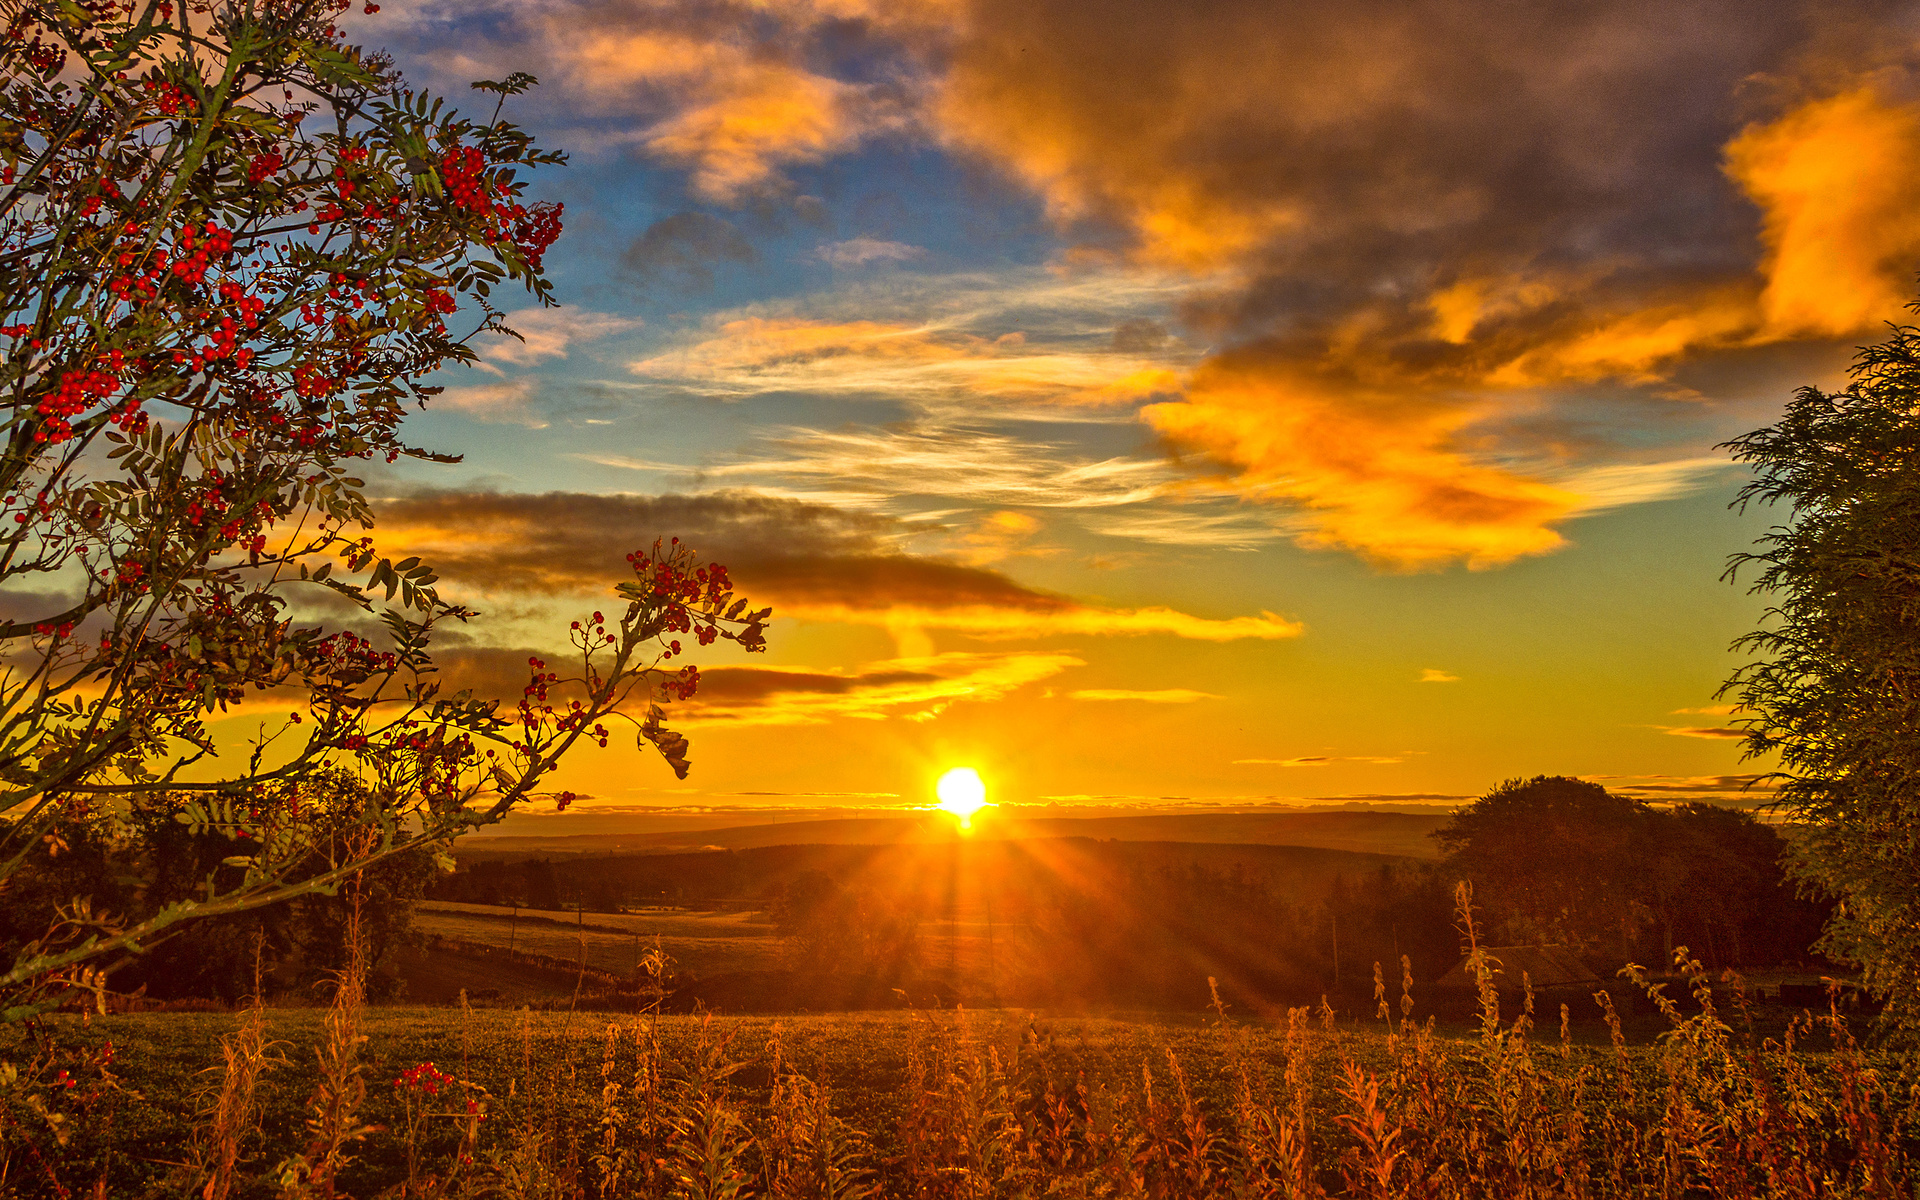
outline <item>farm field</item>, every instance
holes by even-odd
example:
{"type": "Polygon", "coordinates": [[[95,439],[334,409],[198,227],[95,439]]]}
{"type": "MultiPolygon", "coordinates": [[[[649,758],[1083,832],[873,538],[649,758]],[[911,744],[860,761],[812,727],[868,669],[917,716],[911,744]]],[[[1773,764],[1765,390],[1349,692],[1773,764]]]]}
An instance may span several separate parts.
{"type": "MultiPolygon", "coordinates": [[[[422,934],[574,963],[624,979],[632,978],[640,959],[658,944],[682,979],[784,971],[800,964],[802,957],[761,914],[746,912],[701,912],[665,909],[619,914],[503,909],[494,906],[431,901],[420,904],[413,925],[422,934]]],[[[994,995],[994,982],[1033,969],[1032,956],[1019,930],[967,919],[923,922],[918,931],[919,962],[924,971],[947,979],[973,981],[963,990],[966,1000],[984,1000],[994,995]]],[[[551,979],[469,977],[448,983],[448,954],[401,953],[398,963],[409,984],[406,996],[427,1003],[453,1002],[458,990],[500,992],[499,999],[520,1003],[572,992],[571,986],[557,987],[551,979]]]]}
{"type": "Polygon", "coordinates": [[[590,968],[625,977],[632,975],[640,958],[658,937],[663,949],[684,969],[701,975],[775,969],[781,965],[781,942],[771,925],[755,913],[690,912],[667,910],[637,914],[579,914],[554,911],[501,909],[491,906],[427,901],[420,906],[414,919],[415,928],[424,933],[572,961],[583,957],[590,968]]]}
{"type": "MultiPolygon", "coordinates": [[[[769,1181],[803,1169],[795,1138],[825,1139],[850,1180],[877,1184],[884,1196],[1020,1196],[1045,1194],[1226,1196],[1233,1177],[1269,1170],[1335,1194],[1378,1195],[1347,1185],[1370,1110],[1425,1163],[1501,1145],[1541,1187],[1453,1192],[1458,1195],[1564,1195],[1543,1185],[1580,1159],[1622,1185],[1599,1194],[1654,1195],[1663,1170],[1701,1179],[1745,1137],[1800,1138],[1807,1161],[1831,1169],[1827,1196],[1911,1194],[1899,1157],[1888,1161],[1899,1192],[1857,1186],[1862,1155],[1912,1152],[1912,1119],[1873,1078],[1874,1059],[1813,1030],[1791,1061],[1769,1050],[1755,1059],[1696,1020],[1659,1045],[1613,1046],[1604,1036],[1563,1043],[1555,1032],[1386,1036],[1383,1022],[1339,1022],[1330,1030],[1302,1009],[1287,1024],[1144,1015],[1060,1016],[1007,1010],[723,1018],[391,1008],[349,1014],[363,1040],[349,1059],[357,1130],[338,1180],[341,1195],[371,1196],[405,1178],[409,1153],[440,1165],[469,1154],[468,1183],[534,1176],[549,1184],[610,1182],[609,1147],[645,1151],[679,1170],[718,1169],[742,1195],[829,1195],[821,1190],[777,1191],[769,1181]],[[1736,1087],[1756,1067],[1795,1097],[1786,1128],[1756,1129],[1736,1087]],[[398,1082],[425,1062],[447,1077],[432,1100],[398,1082]],[[487,1115],[464,1145],[458,1133],[467,1097],[487,1115]],[[1512,1137],[1549,1100],[1555,1114],[1514,1146],[1512,1137]],[[697,1136],[701,1122],[730,1148],[721,1163],[697,1136]],[[649,1104],[666,1115],[648,1125],[649,1104]]],[[[54,1098],[71,1134],[66,1146],[46,1155],[28,1195],[105,1186],[102,1195],[183,1195],[200,1125],[221,1091],[220,1046],[247,1014],[166,1013],[48,1019],[32,1040],[14,1036],[1,1058],[67,1068],[83,1084],[54,1098]],[[111,1085],[84,1068],[112,1045],[111,1085]]],[[[238,1146],[241,1179],[260,1176],[304,1145],[327,1012],[265,1009],[257,1110],[238,1146]]],[[[615,1195],[682,1195],[629,1174],[615,1195]]],[[[274,1195],[266,1186],[242,1185],[233,1196],[274,1195]]],[[[1745,1194],[1704,1185],[1688,1195],[1745,1194]]],[[[489,1195],[573,1194],[529,1188],[489,1195]]],[[[1418,1169],[1396,1156],[1386,1171],[1418,1169]]],[[[16,1182],[31,1168],[15,1153],[16,1182]]]]}
{"type": "MultiPolygon", "coordinates": [[[[857,816],[805,816],[771,821],[742,814],[719,817],[565,816],[514,815],[506,822],[515,834],[478,834],[462,841],[463,861],[518,858],[534,855],[564,858],[644,853],[673,853],[701,849],[737,849],[800,844],[882,844],[950,841],[953,833],[945,814],[870,813],[857,816]]],[[[1429,835],[1446,822],[1444,813],[1362,812],[1194,812],[1115,816],[1099,810],[1083,810],[1070,816],[1040,815],[1042,810],[1011,808],[982,818],[977,836],[990,840],[1075,837],[1132,841],[1279,845],[1427,858],[1437,858],[1437,847],[1429,835]]]]}

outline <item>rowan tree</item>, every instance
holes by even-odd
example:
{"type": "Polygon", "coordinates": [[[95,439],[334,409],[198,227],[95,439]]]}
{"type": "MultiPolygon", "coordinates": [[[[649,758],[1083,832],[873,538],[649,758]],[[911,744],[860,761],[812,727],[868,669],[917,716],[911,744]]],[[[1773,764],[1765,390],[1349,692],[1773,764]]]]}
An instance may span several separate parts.
{"type": "Polygon", "coordinates": [[[335,22],[346,0],[0,0],[0,383],[9,404],[0,456],[0,641],[0,888],[74,829],[132,859],[155,813],[242,846],[186,900],[108,912],[78,893],[0,976],[0,1009],[18,1018],[81,988],[98,989],[111,964],[206,915],[244,911],[335,886],[363,867],[409,849],[437,845],[538,795],[558,760],[581,741],[608,743],[608,722],[622,716],[684,776],[686,741],[663,727],[656,699],[691,694],[698,672],[675,664],[679,633],[761,649],[765,614],[733,595],[727,574],[674,541],[636,552],[609,612],[574,623],[570,666],[534,659],[518,706],[437,686],[429,646],[435,627],[477,615],[439,593],[429,564],[379,552],[360,464],[403,457],[454,462],[403,440],[404,415],[437,392],[422,381],[438,367],[473,361],[472,335],[503,328],[491,297],[505,285],[552,303],[542,258],[561,231],[561,206],[528,201],[530,172],[562,161],[500,115],[531,77],[476,83],[493,112],[475,121],[406,83],[390,62],[348,44],[335,22]],[[309,781],[338,769],[360,780],[366,803],[316,824],[309,781]],[[214,725],[243,709],[260,720],[243,744],[214,725]],[[356,615],[331,628],[318,617],[345,604],[356,615]],[[581,698],[570,706],[551,694],[572,679],[581,698]]]}

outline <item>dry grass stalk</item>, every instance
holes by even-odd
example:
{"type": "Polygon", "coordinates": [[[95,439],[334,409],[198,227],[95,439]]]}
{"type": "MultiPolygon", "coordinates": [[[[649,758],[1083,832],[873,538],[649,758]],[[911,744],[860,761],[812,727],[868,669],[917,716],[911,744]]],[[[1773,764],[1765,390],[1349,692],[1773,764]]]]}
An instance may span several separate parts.
{"type": "Polygon", "coordinates": [[[365,1039],[360,1027],[364,1004],[365,944],[361,889],[356,878],[346,926],[347,965],[336,977],[334,995],[324,1022],[325,1039],[318,1049],[319,1078],[308,1103],[308,1144],[283,1164],[278,1172],[280,1200],[335,1200],[337,1174],[350,1160],[347,1148],[371,1131],[371,1127],[361,1123],[358,1114],[366,1096],[365,1069],[359,1054],[365,1039]]]}
{"type": "Polygon", "coordinates": [[[277,1044],[268,1038],[258,970],[253,996],[234,1032],[221,1038],[222,1067],[219,1091],[196,1131],[191,1168],[192,1176],[200,1183],[199,1194],[203,1200],[226,1200],[233,1189],[244,1140],[257,1128],[257,1090],[261,1076],[286,1060],[273,1052],[277,1044]]]}

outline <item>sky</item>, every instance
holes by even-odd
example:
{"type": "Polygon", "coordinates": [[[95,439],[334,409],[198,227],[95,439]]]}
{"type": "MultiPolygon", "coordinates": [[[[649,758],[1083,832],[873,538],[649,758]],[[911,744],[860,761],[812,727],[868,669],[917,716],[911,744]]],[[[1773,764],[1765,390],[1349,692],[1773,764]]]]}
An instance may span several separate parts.
{"type": "Polygon", "coordinates": [[[1601,3],[983,0],[391,0],[350,20],[354,39],[390,52],[411,82],[478,108],[467,82],[527,70],[542,82],[508,111],[571,161],[532,180],[535,197],[565,202],[566,234],[547,258],[561,308],[503,302],[522,340],[491,336],[411,429],[416,442],[465,459],[375,477],[382,550],[424,554],[485,616],[444,646],[448,677],[495,687],[609,597],[629,551],[680,535],[775,611],[765,657],[703,651],[701,693],[671,711],[694,745],[686,782],[627,743],[583,752],[564,777],[598,808],[924,806],[945,768],[975,766],[1002,805],[1457,804],[1517,775],[1579,774],[1649,799],[1740,798],[1741,750],[1716,692],[1763,603],[1720,577],[1777,515],[1729,510],[1744,476],[1716,445],[1774,419],[1797,386],[1840,386],[1853,351],[1904,314],[1920,264],[1920,13],[1910,4],[1601,3]]]}

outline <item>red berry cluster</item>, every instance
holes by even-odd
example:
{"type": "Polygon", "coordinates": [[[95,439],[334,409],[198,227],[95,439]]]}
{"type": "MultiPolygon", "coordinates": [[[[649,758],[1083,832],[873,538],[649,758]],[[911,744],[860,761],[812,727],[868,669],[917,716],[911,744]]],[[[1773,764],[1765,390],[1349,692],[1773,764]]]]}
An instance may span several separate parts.
{"type": "Polygon", "coordinates": [[[116,375],[90,368],[62,372],[57,390],[42,399],[35,408],[42,425],[34,432],[33,439],[37,444],[58,445],[73,437],[72,419],[119,390],[123,383],[116,375]]]}
{"type": "MultiPolygon", "coordinates": [[[[534,655],[527,660],[532,672],[529,683],[524,690],[523,695],[535,701],[543,703],[548,700],[548,690],[553,684],[558,682],[558,674],[545,672],[546,662],[534,655]]],[[[526,708],[526,701],[522,701],[522,707],[526,708]]]]}
{"type": "MultiPolygon", "coordinates": [[[[394,670],[398,658],[392,653],[375,651],[371,643],[348,631],[342,631],[314,642],[305,654],[308,669],[315,674],[327,678],[333,685],[350,686],[363,682],[371,676],[394,670]]],[[[349,750],[363,749],[367,744],[365,737],[347,738],[342,744],[349,750]]]]}
{"type": "Polygon", "coordinates": [[[253,157],[249,164],[246,177],[249,184],[258,185],[276,174],[284,167],[285,159],[276,151],[268,151],[253,157]]]}
{"type": "Polygon", "coordinates": [[[338,387],[337,381],[327,376],[316,367],[310,364],[304,364],[294,368],[293,381],[296,394],[303,399],[315,399],[331,395],[338,387]]]}
{"type": "Polygon", "coordinates": [[[172,269],[174,274],[189,283],[197,285],[203,281],[210,264],[224,259],[232,250],[233,234],[212,221],[207,221],[199,232],[192,224],[183,228],[177,240],[177,249],[183,256],[174,263],[172,269]]]}
{"type": "Polygon", "coordinates": [[[67,57],[66,52],[58,46],[42,41],[37,35],[23,47],[24,56],[33,67],[45,74],[55,74],[64,67],[67,57]]]}
{"type": "Polygon", "coordinates": [[[677,699],[684,700],[691,698],[696,692],[699,684],[699,672],[696,666],[686,665],[675,675],[664,681],[661,685],[663,691],[677,699]]]}
{"type": "Polygon", "coordinates": [[[556,203],[541,203],[528,210],[522,209],[514,224],[512,238],[533,270],[542,270],[544,254],[561,235],[564,205],[556,203]]]}
{"type": "Polygon", "coordinates": [[[446,190],[456,206],[484,215],[493,213],[493,205],[488,195],[488,187],[484,174],[486,161],[480,150],[470,147],[454,146],[443,155],[440,164],[440,172],[446,190]]]}
{"type": "Polygon", "coordinates": [[[178,117],[191,115],[197,111],[197,102],[186,90],[175,84],[161,80],[146,80],[143,84],[150,101],[163,116],[178,117]]]}
{"type": "Polygon", "coordinates": [[[452,1090],[458,1086],[458,1080],[440,1070],[430,1061],[421,1063],[404,1071],[393,1083],[397,1089],[435,1096],[443,1089],[452,1090]]]}

